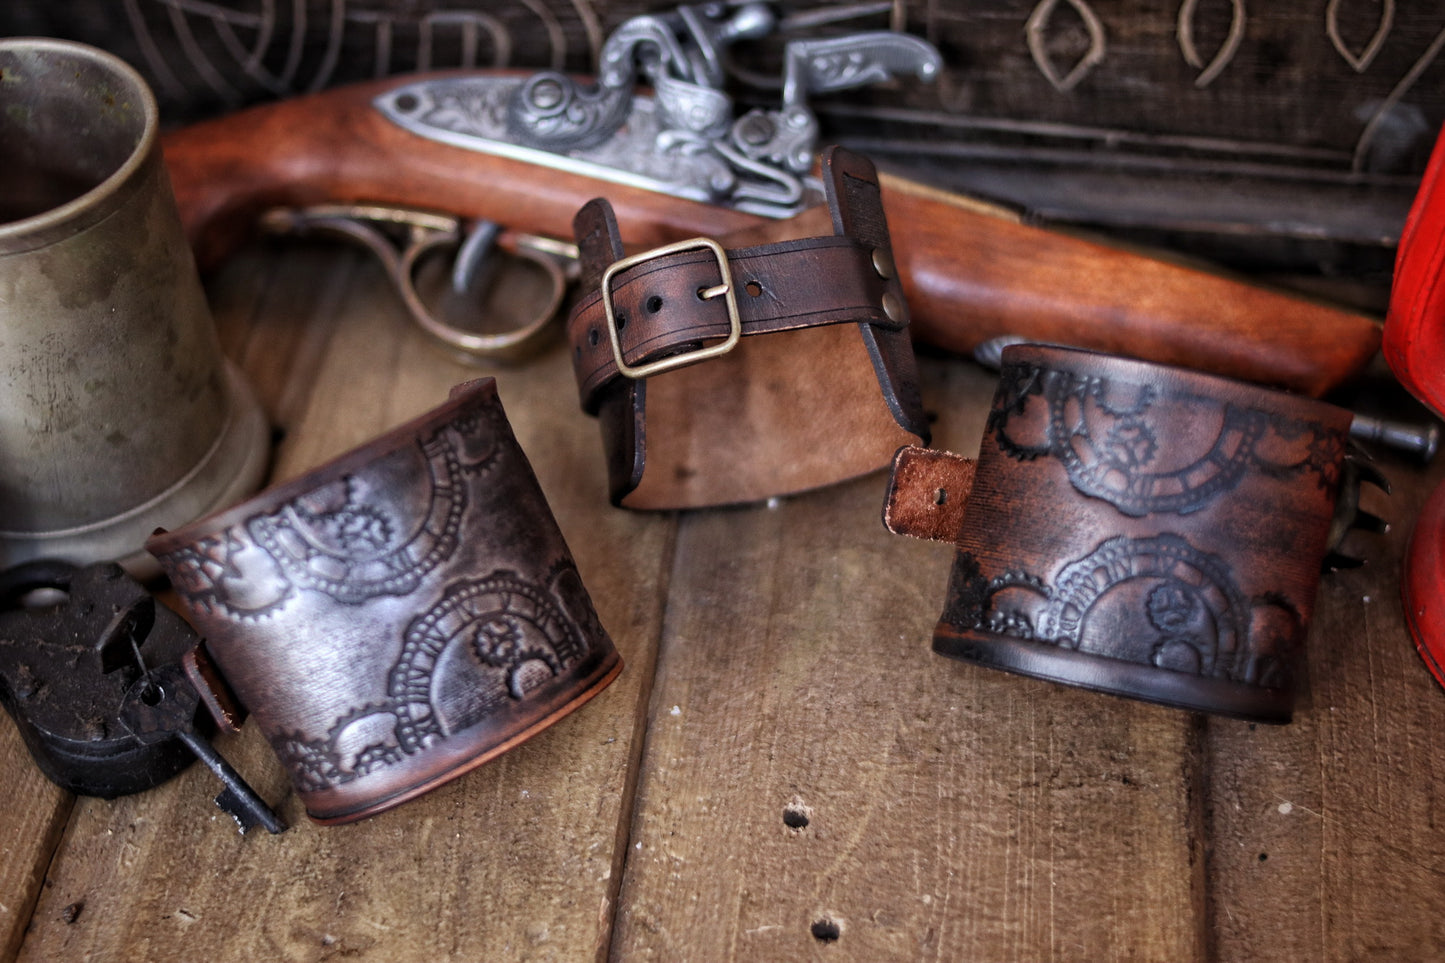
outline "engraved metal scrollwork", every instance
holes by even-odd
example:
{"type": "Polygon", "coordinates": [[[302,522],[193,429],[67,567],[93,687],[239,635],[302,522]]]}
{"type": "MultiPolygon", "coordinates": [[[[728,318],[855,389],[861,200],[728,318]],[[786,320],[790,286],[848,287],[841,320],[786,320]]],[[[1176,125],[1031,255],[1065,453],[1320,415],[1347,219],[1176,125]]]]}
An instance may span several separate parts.
{"type": "Polygon", "coordinates": [[[402,95],[397,98],[396,108],[413,115],[416,123],[453,131],[461,135],[488,136],[504,128],[507,122],[507,91],[490,85],[469,85],[456,84],[443,88],[429,90],[427,97],[402,95]]]}
{"type": "Polygon", "coordinates": [[[779,109],[754,109],[735,119],[733,99],[724,91],[723,49],[737,41],[764,36],[778,27],[777,15],[761,3],[684,5],[671,14],[643,15],[623,23],[604,44],[597,83],[588,85],[553,70],[527,78],[469,77],[420,81],[382,93],[373,103],[385,117],[415,134],[445,143],[773,217],[791,216],[821,199],[821,186],[810,174],[816,158],[818,123],[806,100],[810,93],[845,89],[907,73],[932,81],[943,68],[938,50],[918,38],[883,30],[820,40],[790,40],[784,47],[783,103],[779,109]],[[651,97],[636,93],[639,84],[652,87],[651,97]]]}
{"type": "Polygon", "coordinates": [[[731,118],[731,102],[717,89],[722,83],[719,46],[744,38],[760,36],[773,29],[774,17],[766,7],[752,3],[736,11],[706,7],[681,8],[678,14],[634,17],[621,25],[603,45],[597,84],[584,85],[563,74],[550,71],[530,78],[514,95],[509,106],[508,128],[517,143],[545,150],[560,151],[592,147],[609,140],[627,118],[638,79],[644,76],[657,91],[659,108],[667,124],[713,137],[723,132],[731,118]]]}
{"type": "Polygon", "coordinates": [[[892,77],[910,73],[927,82],[936,79],[943,67],[940,55],[930,44],[906,34],[869,34],[817,40],[796,40],[786,44],[783,89],[783,108],[779,111],[753,111],[732,128],[732,146],[751,159],[765,159],[800,174],[811,168],[818,130],[817,120],[806,106],[807,96],[882,82],[892,77]]]}
{"type": "MultiPolygon", "coordinates": [[[[732,160],[738,157],[755,166],[749,170],[764,171],[772,165],[799,173],[810,168],[818,133],[818,122],[809,110],[766,111],[754,108],[736,121],[727,140],[718,144],[717,148],[732,160]]],[[[778,178],[780,184],[785,183],[784,179],[778,178]]],[[[790,183],[798,184],[794,177],[790,183]]]]}
{"type": "Polygon", "coordinates": [[[802,106],[808,93],[823,93],[883,82],[895,76],[911,73],[925,81],[935,80],[942,67],[941,58],[931,45],[911,35],[870,33],[862,36],[792,41],[786,45],[783,103],[790,106],[802,106]]]}
{"type": "Polygon", "coordinates": [[[509,101],[506,112],[508,131],[518,142],[552,150],[568,150],[592,147],[610,138],[626,117],[631,97],[621,89],[602,86],[587,89],[562,73],[544,72],[529,78],[509,101]]]}

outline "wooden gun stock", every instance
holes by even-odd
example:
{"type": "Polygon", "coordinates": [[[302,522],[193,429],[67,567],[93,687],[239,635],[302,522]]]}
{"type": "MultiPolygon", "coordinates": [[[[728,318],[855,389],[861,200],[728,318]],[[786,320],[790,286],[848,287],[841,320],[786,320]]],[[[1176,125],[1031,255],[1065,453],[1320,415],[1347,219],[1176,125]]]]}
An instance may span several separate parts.
{"type": "MultiPolygon", "coordinates": [[[[1065,344],[1203,370],[1318,396],[1366,366],[1379,347],[1379,325],[1368,317],[1126,251],[1027,226],[961,197],[896,178],[884,178],[884,196],[895,256],[912,312],[915,340],[961,354],[1000,335],[1065,344]]],[[[526,232],[569,238],[573,214],[589,199],[606,195],[629,242],[650,246],[697,235],[725,236],[735,232],[805,234],[805,226],[685,200],[426,140],[392,124],[370,105],[375,97],[416,77],[359,84],[236,113],[173,132],[164,139],[165,154],[186,228],[203,268],[223,258],[267,206],[362,202],[420,208],[494,221],[526,232]]]]}

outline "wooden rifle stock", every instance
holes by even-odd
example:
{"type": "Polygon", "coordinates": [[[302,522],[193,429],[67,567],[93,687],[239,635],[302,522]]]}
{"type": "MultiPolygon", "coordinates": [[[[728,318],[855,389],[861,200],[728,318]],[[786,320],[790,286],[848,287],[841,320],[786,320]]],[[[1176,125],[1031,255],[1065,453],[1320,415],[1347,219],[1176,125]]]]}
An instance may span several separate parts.
{"type": "MultiPolygon", "coordinates": [[[[1019,223],[970,200],[897,178],[884,178],[884,196],[895,256],[912,312],[914,339],[959,354],[1001,335],[1065,344],[1208,371],[1317,396],[1359,372],[1379,349],[1379,325],[1368,317],[1208,273],[1019,223]]],[[[203,267],[214,264],[236,245],[267,207],[362,202],[420,208],[493,221],[531,233],[570,238],[572,217],[588,199],[606,195],[629,242],[646,247],[697,235],[805,236],[812,212],[782,222],[425,140],[394,125],[371,106],[373,98],[416,77],[359,84],[247,110],[175,131],[164,139],[164,150],[186,229],[203,267]]]]}

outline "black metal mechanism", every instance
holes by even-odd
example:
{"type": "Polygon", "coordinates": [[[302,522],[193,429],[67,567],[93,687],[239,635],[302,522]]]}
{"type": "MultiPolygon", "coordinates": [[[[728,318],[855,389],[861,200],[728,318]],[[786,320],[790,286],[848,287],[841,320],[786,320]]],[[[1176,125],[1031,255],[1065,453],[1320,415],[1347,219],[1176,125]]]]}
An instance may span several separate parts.
{"type": "Polygon", "coordinates": [[[1365,564],[1365,559],[1343,548],[1351,532],[1357,530],[1376,535],[1385,535],[1389,530],[1389,522],[1360,506],[1362,484],[1370,484],[1388,496],[1391,492],[1391,485],[1388,479],[1359,446],[1351,443],[1344,462],[1340,490],[1331,524],[1327,551],[1323,564],[1325,572],[1357,568],[1365,564]]]}
{"type": "Polygon", "coordinates": [[[199,711],[199,696],[181,666],[181,658],[199,642],[195,632],[114,563],[79,567],[59,562],[37,560],[0,573],[0,702],[13,718],[38,768],[57,785],[77,794],[109,798],[141,792],[167,781],[199,757],[227,786],[215,802],[236,820],[242,833],[259,824],[274,834],[286,826],[208,743],[209,715],[199,711]]]}

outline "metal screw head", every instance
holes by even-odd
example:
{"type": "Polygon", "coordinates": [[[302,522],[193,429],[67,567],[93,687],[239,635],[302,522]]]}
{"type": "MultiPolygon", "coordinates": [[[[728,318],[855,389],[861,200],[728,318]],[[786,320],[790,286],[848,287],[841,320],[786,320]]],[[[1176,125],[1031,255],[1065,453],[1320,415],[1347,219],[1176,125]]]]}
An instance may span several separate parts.
{"type": "Polygon", "coordinates": [[[757,112],[751,112],[740,120],[736,127],[736,135],[741,143],[749,146],[756,147],[764,145],[774,138],[776,131],[776,125],[766,116],[757,112]]]}
{"type": "Polygon", "coordinates": [[[879,276],[886,280],[893,280],[896,276],[896,267],[890,251],[878,247],[872,251],[872,263],[879,276]]]}
{"type": "Polygon", "coordinates": [[[884,314],[889,320],[899,324],[907,323],[909,319],[907,308],[903,299],[890,290],[884,294],[881,302],[884,314]]]}

